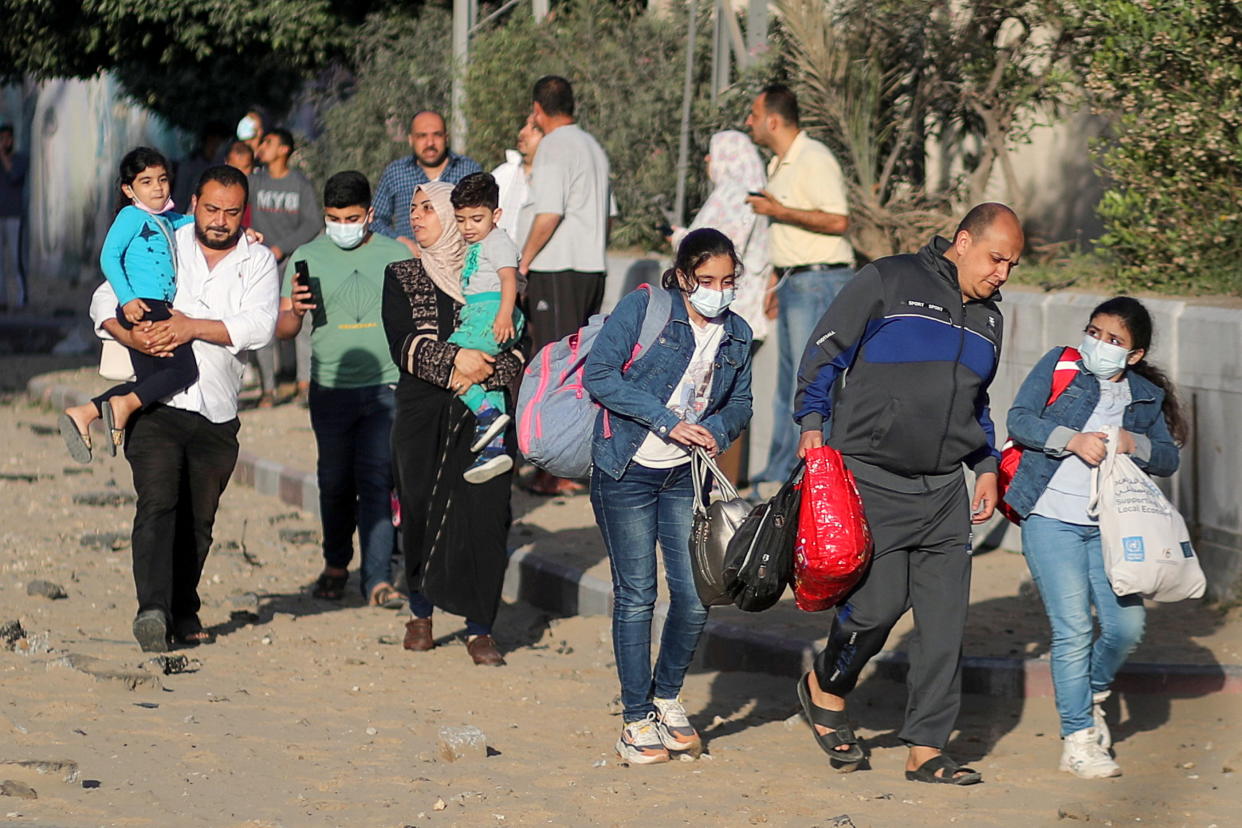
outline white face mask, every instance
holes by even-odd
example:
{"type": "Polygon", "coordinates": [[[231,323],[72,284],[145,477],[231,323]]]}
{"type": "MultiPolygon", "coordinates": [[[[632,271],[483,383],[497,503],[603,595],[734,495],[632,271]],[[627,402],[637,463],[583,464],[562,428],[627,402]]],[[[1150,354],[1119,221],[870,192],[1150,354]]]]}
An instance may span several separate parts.
{"type": "Polygon", "coordinates": [[[256,123],[251,117],[247,116],[239,120],[236,130],[236,135],[239,140],[244,141],[248,141],[257,136],[258,130],[256,123]]]}
{"type": "Polygon", "coordinates": [[[1083,366],[1096,377],[1103,380],[1109,380],[1121,372],[1127,367],[1130,351],[1120,346],[1097,339],[1089,335],[1085,335],[1079,349],[1083,366]]]}
{"type": "Polygon", "coordinates": [[[707,318],[713,318],[724,312],[734,300],[736,292],[734,288],[729,288],[722,290],[715,290],[699,285],[688,297],[691,304],[700,314],[707,318]]]}
{"type": "Polygon", "coordinates": [[[367,230],[367,222],[339,223],[325,220],[326,234],[333,242],[343,249],[351,249],[357,247],[365,237],[367,230]]]}

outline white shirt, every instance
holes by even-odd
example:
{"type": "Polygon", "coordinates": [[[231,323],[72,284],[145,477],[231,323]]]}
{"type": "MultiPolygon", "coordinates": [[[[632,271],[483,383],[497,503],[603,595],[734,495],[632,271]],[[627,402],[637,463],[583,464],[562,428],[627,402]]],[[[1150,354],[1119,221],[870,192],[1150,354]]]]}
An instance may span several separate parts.
{"type": "Polygon", "coordinates": [[[610,205],[609,162],[604,151],[593,137],[573,123],[556,128],[541,139],[532,168],[530,187],[533,214],[557,214],[562,218],[551,237],[529,265],[530,269],[538,271],[572,270],[582,272],[606,272],[607,229],[610,205]]]}
{"type": "MultiPolygon", "coordinates": [[[[716,357],[723,335],[723,323],[709,322],[701,328],[691,320],[690,325],[694,335],[695,348],[686,370],[680,380],[674,387],[666,405],[686,423],[695,424],[700,422],[709,401],[716,357]]],[[[686,463],[690,458],[688,448],[650,431],[636,452],[633,460],[639,464],[649,468],[669,468],[686,463]]]]}
{"type": "Polygon", "coordinates": [[[507,149],[505,162],[494,169],[492,174],[499,188],[499,206],[503,212],[497,226],[506,232],[519,248],[525,243],[525,234],[522,230],[529,231],[529,219],[523,229],[519,223],[523,207],[528,202],[529,184],[523,165],[522,155],[515,150],[507,149]]]}
{"type": "MultiPolygon", "coordinates": [[[[222,321],[233,344],[226,346],[195,339],[191,344],[199,372],[198,381],[164,401],[169,406],[200,414],[213,423],[223,423],[236,419],[246,351],[262,347],[273,339],[279,304],[279,279],[275,258],[266,246],[249,244],[243,234],[234,248],[210,270],[195,236],[195,225],[191,222],[176,231],[177,265],[177,286],[173,307],[193,318],[222,321]]],[[[109,283],[103,282],[92,297],[91,316],[100,338],[113,338],[101,327],[106,320],[116,318],[116,297],[109,283]]]]}

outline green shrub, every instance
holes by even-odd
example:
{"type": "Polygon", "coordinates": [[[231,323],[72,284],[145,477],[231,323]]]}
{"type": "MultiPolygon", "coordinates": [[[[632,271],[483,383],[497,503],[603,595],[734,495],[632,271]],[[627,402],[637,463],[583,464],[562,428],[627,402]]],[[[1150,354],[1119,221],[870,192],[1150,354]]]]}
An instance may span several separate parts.
{"type": "Polygon", "coordinates": [[[352,168],[364,172],[375,187],[386,163],[410,152],[407,138],[411,117],[423,108],[440,111],[448,117],[452,76],[451,47],[451,15],[443,9],[427,5],[415,15],[404,11],[370,15],[359,28],[354,46],[352,74],[340,68],[330,69],[308,96],[320,114],[320,134],[299,151],[301,165],[319,186],[334,172],[352,168]]]}
{"type": "MultiPolygon", "coordinates": [[[[685,64],[686,20],[681,6],[671,15],[654,15],[617,4],[580,1],[558,4],[554,15],[540,25],[524,10],[515,11],[502,23],[475,37],[466,83],[470,154],[487,169],[503,161],[504,149],[514,146],[516,133],[530,110],[530,93],[535,79],[547,73],[563,75],[574,85],[578,122],[598,139],[610,158],[613,190],[621,212],[612,235],[613,245],[663,247],[663,241],[653,227],[662,218],[661,210],[673,207],[685,64]]],[[[696,53],[696,92],[689,159],[687,221],[707,193],[703,158],[712,132],[722,127],[741,128],[754,83],[739,83],[711,105],[708,85],[710,30],[705,17],[700,22],[696,53]]]]}
{"type": "Polygon", "coordinates": [[[1100,241],[1117,263],[1118,288],[1186,292],[1242,293],[1242,60],[1242,7],[1229,0],[1097,0],[1089,5],[1088,23],[1095,31],[1086,60],[1087,86],[1097,108],[1115,117],[1112,137],[1096,144],[1094,157],[1111,183],[1098,208],[1107,231],[1100,241]]]}

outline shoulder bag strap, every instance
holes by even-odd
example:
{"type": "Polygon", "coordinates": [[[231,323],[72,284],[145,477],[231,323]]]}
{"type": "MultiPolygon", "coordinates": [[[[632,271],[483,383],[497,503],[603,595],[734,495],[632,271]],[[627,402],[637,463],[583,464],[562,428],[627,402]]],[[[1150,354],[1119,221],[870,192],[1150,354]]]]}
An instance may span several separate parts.
{"type": "Polygon", "coordinates": [[[647,353],[663,331],[671,317],[672,298],[668,290],[658,285],[643,284],[637,289],[648,291],[648,302],[645,312],[637,343],[639,350],[633,361],[640,359],[647,353]]]}

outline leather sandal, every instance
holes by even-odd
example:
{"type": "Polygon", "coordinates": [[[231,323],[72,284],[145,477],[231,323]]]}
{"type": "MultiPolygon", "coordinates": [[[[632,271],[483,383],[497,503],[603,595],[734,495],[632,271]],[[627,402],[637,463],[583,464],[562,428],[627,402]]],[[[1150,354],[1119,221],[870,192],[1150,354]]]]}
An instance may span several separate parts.
{"type": "Polygon", "coordinates": [[[855,770],[866,759],[866,754],[848,719],[845,711],[832,711],[815,705],[812,701],[808,684],[811,674],[807,673],[799,680],[797,688],[798,696],[816,742],[830,758],[833,766],[837,771],[848,772],[855,770]],[[830,729],[828,733],[822,733],[815,728],[816,724],[830,729]],[[844,750],[837,749],[842,746],[849,746],[844,750]]]}
{"type": "Polygon", "coordinates": [[[312,589],[312,597],[328,600],[342,600],[348,579],[348,575],[335,575],[323,571],[318,577],[312,589]]]}
{"type": "Polygon", "coordinates": [[[379,584],[371,593],[369,605],[373,607],[377,607],[385,609],[398,609],[404,604],[404,596],[392,586],[388,584],[379,584]]]}
{"type": "Polygon", "coordinates": [[[943,753],[937,755],[926,761],[915,770],[906,770],[905,775],[907,780],[914,781],[962,786],[975,784],[982,781],[982,774],[973,769],[959,764],[943,753]]]}
{"type": "Polygon", "coordinates": [[[471,637],[467,642],[467,650],[476,665],[487,666],[504,666],[506,663],[502,655],[496,646],[492,636],[487,634],[471,637]]]}
{"type": "Polygon", "coordinates": [[[116,427],[115,414],[110,401],[106,400],[100,404],[101,417],[109,437],[107,444],[110,456],[116,457],[118,448],[122,446],[124,441],[124,429],[116,427]]]}
{"type": "Polygon", "coordinates": [[[181,647],[190,647],[215,643],[215,635],[203,627],[197,616],[174,620],[171,634],[173,642],[181,647]]]}
{"type": "Polygon", "coordinates": [[[403,648],[412,651],[427,651],[432,649],[436,646],[432,632],[432,618],[413,618],[405,624],[406,631],[403,642],[403,648]]]}

